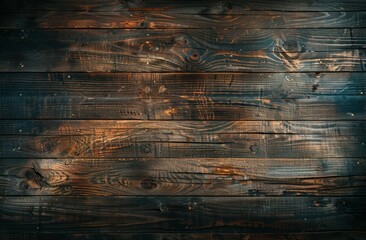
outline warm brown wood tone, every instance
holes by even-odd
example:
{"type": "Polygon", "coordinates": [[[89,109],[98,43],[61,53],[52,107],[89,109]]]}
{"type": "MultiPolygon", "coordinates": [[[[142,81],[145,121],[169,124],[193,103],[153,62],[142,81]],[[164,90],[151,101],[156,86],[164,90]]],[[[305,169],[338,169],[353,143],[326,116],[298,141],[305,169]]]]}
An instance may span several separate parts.
{"type": "Polygon", "coordinates": [[[0,120],[0,135],[35,136],[69,136],[112,135],[119,136],[126,134],[141,136],[141,132],[145,132],[152,133],[158,136],[168,135],[173,138],[179,137],[180,139],[192,137],[194,139],[201,135],[222,135],[229,134],[233,135],[244,134],[257,134],[298,135],[316,135],[324,137],[349,136],[366,136],[366,121],[265,121],[163,121],[119,120],[0,120]]]}
{"type": "Polygon", "coordinates": [[[267,11],[247,11],[240,14],[224,14],[208,13],[200,14],[200,12],[178,13],[166,11],[144,11],[124,10],[116,12],[110,12],[106,11],[100,12],[78,11],[40,11],[28,13],[8,14],[4,14],[0,15],[0,28],[19,29],[28,28],[95,28],[150,29],[198,29],[222,28],[233,29],[255,29],[278,28],[346,28],[351,26],[360,27],[366,27],[366,12],[289,12],[267,11]]]}
{"type": "Polygon", "coordinates": [[[333,0],[330,5],[328,0],[304,0],[300,2],[296,0],[272,1],[270,3],[266,0],[249,0],[245,1],[237,0],[224,1],[216,0],[205,0],[201,1],[189,0],[180,0],[176,1],[164,0],[154,0],[150,1],[132,0],[121,1],[111,0],[89,0],[87,3],[82,0],[64,0],[61,2],[58,0],[50,0],[46,1],[40,0],[30,0],[26,1],[20,0],[2,0],[0,11],[5,12],[44,11],[50,11],[55,10],[59,11],[72,10],[77,10],[91,12],[99,11],[120,12],[125,10],[136,11],[136,10],[148,12],[150,11],[167,12],[201,13],[202,14],[209,13],[216,14],[245,13],[249,11],[265,10],[288,11],[357,11],[366,10],[366,3],[362,0],[333,0]]]}
{"type": "Polygon", "coordinates": [[[28,157],[37,158],[102,157],[175,157],[240,157],[279,158],[288,157],[293,158],[297,157],[302,158],[313,157],[317,158],[326,157],[364,157],[366,153],[366,136],[325,136],[310,134],[292,134],[226,133],[223,126],[223,132],[212,131],[208,133],[194,134],[186,134],[182,131],[177,132],[145,129],[135,129],[118,132],[99,131],[91,135],[76,136],[72,135],[64,136],[53,135],[49,136],[8,136],[0,139],[0,146],[2,150],[0,158],[28,157]]]}
{"type": "Polygon", "coordinates": [[[83,195],[87,196],[146,195],[168,195],[172,196],[187,195],[198,195],[215,196],[220,195],[231,196],[300,196],[304,195],[329,196],[365,196],[366,180],[366,159],[335,158],[319,159],[271,159],[249,158],[242,159],[228,158],[200,158],[188,159],[184,158],[106,159],[80,159],[71,158],[67,159],[0,159],[0,195],[83,195]]]}
{"type": "Polygon", "coordinates": [[[186,30],[182,29],[174,30],[152,30],[140,29],[108,30],[91,30],[0,30],[3,39],[1,47],[0,71],[43,72],[71,71],[76,72],[82,71],[105,72],[117,71],[124,72],[218,72],[225,71],[234,72],[238,71],[247,72],[295,72],[324,71],[328,72],[339,71],[362,71],[362,66],[358,50],[352,50],[352,42],[350,33],[347,29],[311,30],[301,29],[294,31],[286,29],[278,30],[254,30],[243,31],[222,29],[204,31],[197,29],[186,30]]]}
{"type": "Polygon", "coordinates": [[[317,72],[313,73],[273,73],[193,74],[123,73],[84,74],[78,73],[0,73],[1,98],[1,106],[0,119],[6,119],[121,119],[212,120],[360,120],[366,120],[365,104],[366,100],[366,73],[332,73],[317,72]]]}
{"type": "Polygon", "coordinates": [[[0,0],[0,240],[128,239],[137,240],[318,240],[366,240],[366,0],[175,0],[0,0]]]}

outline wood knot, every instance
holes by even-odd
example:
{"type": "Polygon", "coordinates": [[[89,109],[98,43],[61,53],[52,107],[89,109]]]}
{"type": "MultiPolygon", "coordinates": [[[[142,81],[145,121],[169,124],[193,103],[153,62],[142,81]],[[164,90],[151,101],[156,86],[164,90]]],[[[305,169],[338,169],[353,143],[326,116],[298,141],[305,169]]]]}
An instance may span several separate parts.
{"type": "Polygon", "coordinates": [[[28,190],[29,188],[29,184],[27,183],[28,182],[22,181],[19,186],[20,189],[24,190],[28,190]]]}
{"type": "Polygon", "coordinates": [[[152,148],[151,144],[142,144],[140,147],[141,152],[146,153],[150,153],[151,152],[151,148],[152,148]]]}
{"type": "Polygon", "coordinates": [[[250,146],[250,151],[254,154],[256,154],[259,149],[258,145],[256,144],[258,143],[254,143],[254,144],[250,146]]]}
{"type": "Polygon", "coordinates": [[[35,179],[36,177],[36,175],[34,171],[28,170],[26,172],[25,170],[24,176],[25,178],[30,179],[35,179]]]}
{"type": "Polygon", "coordinates": [[[72,191],[72,186],[67,184],[65,185],[61,185],[59,188],[61,192],[65,194],[67,193],[71,193],[72,191]]]}
{"type": "Polygon", "coordinates": [[[288,40],[283,43],[283,49],[289,52],[297,52],[302,51],[300,44],[297,41],[293,40],[288,40]]]}
{"type": "Polygon", "coordinates": [[[143,180],[142,180],[140,184],[142,188],[149,190],[155,189],[157,187],[157,183],[152,179],[145,179],[143,180]]]}
{"type": "Polygon", "coordinates": [[[194,52],[189,55],[189,59],[192,61],[198,61],[200,57],[200,55],[196,52],[194,52]]]}
{"type": "Polygon", "coordinates": [[[39,134],[40,132],[40,128],[38,127],[33,127],[31,131],[33,135],[34,134],[39,134]]]}
{"type": "Polygon", "coordinates": [[[187,47],[189,45],[189,41],[186,37],[182,36],[178,37],[177,37],[173,39],[174,42],[181,47],[187,47]]]}

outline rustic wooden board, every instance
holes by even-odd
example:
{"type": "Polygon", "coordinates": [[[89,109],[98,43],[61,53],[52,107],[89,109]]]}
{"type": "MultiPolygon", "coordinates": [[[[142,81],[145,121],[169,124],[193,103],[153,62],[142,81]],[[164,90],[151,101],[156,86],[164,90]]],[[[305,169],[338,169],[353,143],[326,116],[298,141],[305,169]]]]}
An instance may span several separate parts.
{"type": "Polygon", "coordinates": [[[293,0],[275,1],[255,0],[201,0],[147,0],[88,0],[2,0],[0,7],[0,239],[135,239],[140,240],[235,239],[366,239],[366,211],[366,2],[362,0],[293,0]]]}
{"type": "Polygon", "coordinates": [[[44,136],[5,136],[0,139],[0,158],[45,158],[104,157],[172,157],[184,158],[189,157],[233,157],[237,158],[254,157],[279,158],[286,157],[290,158],[347,157],[364,157],[366,152],[366,136],[326,136],[307,134],[257,134],[237,133],[229,134],[217,132],[187,136],[179,133],[167,134],[158,130],[147,131],[143,129],[138,129],[131,131],[105,133],[98,133],[94,135],[44,136]]]}
{"type": "Polygon", "coordinates": [[[4,13],[0,14],[0,28],[18,29],[47,28],[111,28],[133,29],[135,28],[160,29],[180,29],[184,28],[191,29],[216,29],[220,28],[233,29],[251,29],[282,28],[331,28],[366,27],[366,12],[289,12],[267,11],[247,11],[242,14],[208,14],[204,12],[190,13],[173,13],[157,11],[135,11],[123,10],[115,12],[106,11],[102,12],[70,11],[37,11],[39,10],[26,13],[8,14],[4,13]]]}
{"type": "Polygon", "coordinates": [[[229,97],[234,94],[241,94],[245,96],[273,98],[299,98],[303,96],[332,95],[364,95],[366,86],[366,72],[338,72],[334,73],[320,72],[311,72],[307,73],[187,73],[0,73],[0,92],[2,97],[16,93],[34,92],[39,93],[63,93],[67,92],[69,96],[74,92],[80,92],[97,96],[106,96],[110,94],[114,97],[117,92],[124,96],[133,96],[146,94],[141,97],[178,97],[182,95],[201,95],[206,94],[210,95],[218,94],[229,97]],[[150,87],[150,91],[144,88],[150,87]]]}
{"type": "Polygon", "coordinates": [[[49,233],[84,233],[127,232],[131,233],[138,232],[228,232],[247,233],[256,232],[265,233],[284,232],[293,233],[331,231],[364,231],[366,210],[365,205],[365,198],[355,197],[251,197],[146,197],[59,197],[55,196],[49,197],[0,197],[0,203],[1,232],[12,232],[35,233],[45,231],[49,233]]]}
{"type": "Polygon", "coordinates": [[[366,30],[364,29],[353,29],[352,32],[352,38],[354,43],[353,43],[355,47],[360,49],[360,52],[359,52],[362,63],[362,69],[365,70],[366,70],[366,50],[365,52],[366,46],[366,30]]]}
{"type": "Polygon", "coordinates": [[[0,120],[0,135],[11,135],[26,136],[31,135],[38,136],[75,136],[92,135],[129,134],[139,134],[144,131],[148,134],[152,132],[156,134],[178,135],[182,137],[190,137],[211,134],[284,134],[310,135],[333,136],[361,136],[366,135],[366,121],[159,121],[151,120],[147,121],[135,120],[0,120]]]}
{"type": "Polygon", "coordinates": [[[106,97],[100,98],[86,97],[78,95],[78,97],[56,96],[39,95],[36,97],[25,97],[21,96],[0,98],[2,109],[0,116],[1,119],[137,119],[194,120],[315,120],[363,120],[366,118],[365,105],[365,97],[361,96],[335,96],[315,97],[311,99],[295,99],[241,98],[237,97],[232,100],[224,97],[215,98],[195,97],[191,99],[176,99],[162,98],[158,99],[142,98],[114,98],[106,97]]]}
{"type": "Polygon", "coordinates": [[[71,10],[78,10],[90,12],[100,11],[119,12],[127,9],[131,10],[168,12],[189,13],[206,13],[217,14],[244,13],[250,10],[265,10],[288,11],[357,11],[366,10],[366,3],[362,0],[334,0],[331,5],[328,0],[304,0],[300,2],[296,0],[272,1],[269,4],[267,0],[251,0],[247,1],[235,0],[226,1],[214,0],[205,0],[201,1],[189,0],[179,0],[173,2],[169,0],[155,0],[151,1],[131,0],[124,1],[106,0],[89,0],[87,3],[82,0],[64,0],[61,2],[57,0],[48,0],[47,2],[40,0],[30,0],[26,1],[20,0],[2,0],[0,10],[3,12],[19,12],[56,10],[60,11],[71,10]]]}
{"type": "Polygon", "coordinates": [[[365,73],[358,72],[348,73],[269,73],[199,74],[115,73],[0,73],[0,97],[1,107],[0,118],[7,119],[134,119],[237,120],[364,120],[366,116],[365,73]]]}
{"type": "Polygon", "coordinates": [[[41,72],[69,71],[105,72],[115,71],[126,72],[220,72],[224,71],[233,72],[237,71],[246,72],[298,72],[321,71],[329,72],[340,71],[361,71],[362,67],[358,50],[352,50],[353,44],[350,33],[347,29],[313,30],[302,29],[294,30],[289,29],[275,30],[250,30],[246,31],[228,30],[171,30],[157,30],[135,29],[112,30],[90,29],[83,30],[2,30],[0,34],[3,36],[0,48],[2,55],[0,62],[0,71],[41,72]]]}
{"type": "Polygon", "coordinates": [[[213,196],[217,195],[230,196],[312,196],[366,196],[366,159],[344,159],[340,158],[314,159],[257,159],[212,158],[176,159],[153,158],[141,159],[131,159],[0,159],[0,195],[74,195],[78,196],[155,195],[198,195],[213,196]]]}

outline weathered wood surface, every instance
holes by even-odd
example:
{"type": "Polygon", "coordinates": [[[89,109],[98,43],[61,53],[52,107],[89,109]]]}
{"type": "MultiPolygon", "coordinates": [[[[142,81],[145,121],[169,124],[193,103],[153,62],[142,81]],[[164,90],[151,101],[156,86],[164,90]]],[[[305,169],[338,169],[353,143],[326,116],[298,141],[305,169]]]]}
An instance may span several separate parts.
{"type": "Polygon", "coordinates": [[[2,0],[0,7],[0,239],[142,239],[163,240],[198,239],[206,240],[235,239],[365,239],[366,233],[366,62],[366,2],[362,0],[290,0],[278,1],[250,0],[205,0],[201,1],[135,0],[118,1],[112,0],[2,0]]]}
{"type": "Polygon", "coordinates": [[[2,0],[1,5],[0,12],[7,12],[50,11],[55,10],[60,11],[71,10],[75,10],[91,12],[99,11],[120,12],[125,10],[136,11],[156,11],[160,12],[197,13],[225,14],[236,13],[238,14],[253,10],[297,11],[357,11],[366,10],[366,3],[362,0],[333,0],[330,5],[328,0],[304,0],[300,2],[296,0],[274,1],[269,2],[266,0],[251,0],[247,1],[235,0],[226,1],[214,0],[205,0],[201,1],[189,0],[180,0],[176,1],[164,0],[154,0],[150,1],[132,0],[121,1],[111,0],[90,0],[86,2],[82,0],[64,0],[61,2],[57,0],[50,0],[46,1],[40,0],[30,0],[26,1],[20,0],[2,0]]]}
{"type": "Polygon", "coordinates": [[[204,135],[246,134],[309,135],[330,136],[362,136],[366,135],[366,121],[155,121],[151,120],[147,121],[141,120],[0,120],[0,135],[35,136],[68,136],[111,135],[121,136],[122,134],[141,135],[141,132],[153,133],[155,135],[175,135],[188,138],[198,139],[197,136],[204,135]]]}
{"type": "Polygon", "coordinates": [[[9,232],[35,233],[45,231],[49,233],[73,233],[136,232],[206,232],[249,233],[253,232],[266,233],[285,232],[289,233],[300,232],[343,231],[365,231],[365,198],[353,197],[298,197],[294,198],[280,197],[259,197],[255,198],[235,197],[101,197],[44,197],[0,197],[0,211],[2,222],[2,228],[9,232]]]}
{"type": "Polygon", "coordinates": [[[218,195],[229,196],[314,196],[366,196],[366,159],[329,158],[325,159],[261,159],[209,158],[179,159],[175,158],[167,159],[162,158],[130,159],[0,159],[0,195],[81,195],[90,196],[143,195],[197,195],[214,196],[218,195]]]}
{"type": "Polygon", "coordinates": [[[25,158],[48,158],[99,157],[193,157],[229,157],[240,158],[249,157],[266,158],[287,157],[293,158],[322,157],[364,157],[366,153],[366,136],[338,136],[330,137],[307,134],[292,135],[280,134],[225,134],[213,133],[187,136],[179,134],[167,134],[156,131],[137,130],[129,132],[75,136],[11,136],[0,138],[1,158],[14,158],[18,157],[25,158]]]}
{"type": "Polygon", "coordinates": [[[366,74],[362,72],[344,73],[332,73],[317,72],[313,73],[263,73],[203,74],[113,73],[0,73],[0,119],[136,119],[221,120],[366,120],[366,94],[365,90],[366,82],[366,74]]]}
{"type": "Polygon", "coordinates": [[[57,28],[91,28],[152,29],[180,29],[184,28],[191,29],[218,29],[222,28],[233,29],[298,28],[345,28],[349,27],[358,28],[366,26],[366,12],[289,12],[267,11],[247,11],[241,14],[213,14],[197,11],[197,13],[173,13],[157,11],[137,11],[121,10],[123,11],[112,12],[106,11],[100,12],[78,11],[35,11],[26,13],[8,14],[4,13],[0,14],[0,28],[16,29],[57,28]]]}
{"type": "Polygon", "coordinates": [[[31,72],[50,72],[65,71],[78,72],[82,71],[93,72],[109,72],[113,71],[128,72],[218,72],[226,71],[231,72],[239,71],[244,72],[294,72],[323,71],[327,72],[342,71],[363,71],[358,49],[353,49],[353,42],[348,29],[311,30],[301,29],[294,31],[286,29],[278,30],[251,30],[245,31],[231,30],[211,30],[203,31],[198,29],[184,30],[153,30],[135,29],[113,30],[92,29],[84,30],[1,30],[2,39],[0,49],[2,56],[0,60],[0,71],[31,72]]]}

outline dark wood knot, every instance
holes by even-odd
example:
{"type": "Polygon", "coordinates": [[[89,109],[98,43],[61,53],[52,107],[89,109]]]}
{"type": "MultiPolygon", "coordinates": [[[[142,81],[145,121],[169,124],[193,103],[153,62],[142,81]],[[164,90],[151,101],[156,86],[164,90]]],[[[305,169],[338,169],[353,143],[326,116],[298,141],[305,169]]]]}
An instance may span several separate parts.
{"type": "Polygon", "coordinates": [[[142,188],[149,190],[155,189],[157,187],[157,183],[152,179],[145,179],[143,180],[142,180],[140,184],[142,188]]]}
{"type": "Polygon", "coordinates": [[[195,52],[194,52],[190,54],[189,57],[190,60],[196,62],[194,61],[198,61],[200,57],[199,53],[195,52]]]}

